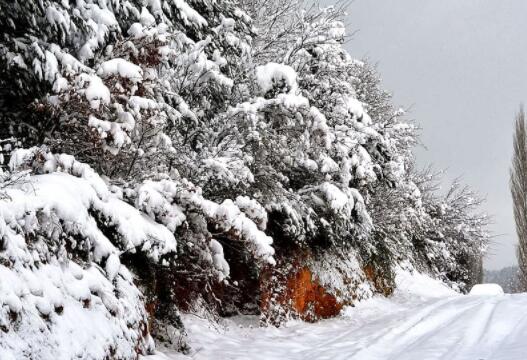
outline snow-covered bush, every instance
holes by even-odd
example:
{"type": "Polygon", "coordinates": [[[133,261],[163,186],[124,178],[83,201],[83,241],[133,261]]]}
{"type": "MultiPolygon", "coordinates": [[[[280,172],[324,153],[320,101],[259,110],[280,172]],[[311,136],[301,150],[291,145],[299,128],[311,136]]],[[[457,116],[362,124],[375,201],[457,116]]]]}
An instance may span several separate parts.
{"type": "Polygon", "coordinates": [[[149,219],[110,191],[102,179],[87,165],[79,163],[67,155],[55,156],[35,148],[27,151],[19,150],[14,153],[9,164],[13,177],[25,174],[21,181],[4,183],[5,196],[0,202],[0,228],[1,238],[0,257],[2,280],[0,287],[0,319],[3,335],[0,341],[3,356],[10,358],[34,357],[43,359],[98,358],[135,359],[138,352],[145,354],[153,349],[153,342],[149,334],[143,296],[134,283],[134,277],[120,262],[121,253],[138,250],[154,261],[176,250],[176,240],[170,231],[149,219]],[[103,231],[110,223],[116,232],[109,234],[103,231]],[[99,223],[104,217],[106,224],[99,223]]]}
{"type": "MultiPolygon", "coordinates": [[[[2,283],[1,301],[5,304],[2,322],[4,331],[11,334],[3,346],[17,354],[30,351],[30,343],[21,340],[25,331],[39,331],[41,325],[50,331],[41,333],[37,353],[42,351],[46,359],[57,354],[56,344],[60,344],[64,331],[74,331],[70,316],[87,316],[92,310],[110,318],[106,333],[98,335],[96,324],[82,331],[92,331],[97,342],[90,352],[80,356],[101,358],[115,352],[117,358],[134,358],[134,351],[149,352],[153,347],[147,324],[155,320],[157,313],[147,314],[144,306],[171,291],[164,287],[161,291],[144,282],[150,277],[164,286],[174,285],[162,282],[184,274],[210,279],[203,282],[209,286],[229,278],[229,264],[224,257],[223,246],[212,236],[221,236],[224,241],[235,241],[251,255],[255,266],[274,263],[272,240],[230,200],[219,204],[202,198],[199,189],[186,184],[165,180],[156,182],[147,181],[130,190],[109,185],[87,165],[79,162],[69,155],[54,155],[41,148],[15,150],[10,159],[10,176],[6,176],[2,185],[4,196],[0,202],[2,241],[0,252],[6,282],[2,283]],[[140,266],[152,266],[150,274],[141,273],[140,266]],[[185,234],[179,245],[174,234],[185,234]],[[135,271],[136,280],[127,267],[135,271]],[[27,329],[20,332],[19,324],[27,329]]],[[[156,310],[177,313],[178,298],[160,305],[156,310]]],[[[73,356],[83,349],[83,342],[67,344],[73,356]]],[[[174,325],[175,317],[156,324],[158,328],[174,325]]],[[[259,208],[246,199],[240,199],[246,212],[248,207],[259,208]]],[[[203,288],[194,294],[207,293],[203,288]]]]}

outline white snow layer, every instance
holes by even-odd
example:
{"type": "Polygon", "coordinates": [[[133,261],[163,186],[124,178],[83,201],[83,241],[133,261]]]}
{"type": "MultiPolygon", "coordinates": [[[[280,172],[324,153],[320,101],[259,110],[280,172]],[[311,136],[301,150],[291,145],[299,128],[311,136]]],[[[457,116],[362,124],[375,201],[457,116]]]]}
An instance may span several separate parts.
{"type": "Polygon", "coordinates": [[[164,350],[156,356],[143,358],[143,360],[208,359],[222,359],[239,360],[243,359],[262,360],[282,359],[293,360],[317,359],[346,360],[496,360],[524,360],[527,349],[525,338],[527,331],[527,317],[524,310],[527,306],[527,294],[490,297],[462,296],[446,288],[443,284],[424,275],[398,270],[396,281],[401,289],[390,299],[376,297],[346,309],[342,317],[311,324],[295,321],[282,328],[269,327],[260,329],[257,317],[241,316],[225,320],[221,326],[212,327],[207,321],[191,315],[185,315],[184,320],[194,351],[187,356],[164,350]]]}
{"type": "Polygon", "coordinates": [[[85,92],[85,96],[90,103],[93,109],[98,109],[101,104],[109,105],[111,98],[109,89],[107,88],[99,77],[95,75],[91,75],[89,79],[89,85],[85,92]]]}
{"type": "MultiPolygon", "coordinates": [[[[104,358],[135,359],[138,349],[145,352],[153,348],[153,342],[146,332],[146,315],[141,294],[134,284],[132,275],[121,265],[119,257],[123,251],[134,251],[139,248],[156,261],[164,253],[175,251],[176,241],[172,232],[111,193],[102,179],[88,166],[75,161],[72,156],[40,153],[44,160],[40,175],[26,176],[4,189],[0,209],[0,359],[100,359],[104,358]],[[101,230],[100,221],[112,229],[118,244],[112,243],[101,230]]],[[[15,150],[9,164],[12,170],[22,170],[38,149],[15,150]]]]}
{"type": "Polygon", "coordinates": [[[134,82],[141,82],[143,78],[143,73],[142,69],[138,66],[121,58],[116,58],[105,62],[100,65],[98,72],[100,76],[106,77],[112,75],[119,76],[130,80],[134,82]]]}
{"type": "Polygon", "coordinates": [[[294,93],[297,89],[297,73],[293,68],[287,65],[275,63],[267,63],[267,64],[256,67],[256,80],[263,94],[265,94],[276,86],[284,87],[288,93],[294,93]]]}
{"type": "Polygon", "coordinates": [[[495,296],[504,295],[504,292],[501,286],[497,284],[476,284],[470,291],[469,295],[476,296],[495,296]]]}

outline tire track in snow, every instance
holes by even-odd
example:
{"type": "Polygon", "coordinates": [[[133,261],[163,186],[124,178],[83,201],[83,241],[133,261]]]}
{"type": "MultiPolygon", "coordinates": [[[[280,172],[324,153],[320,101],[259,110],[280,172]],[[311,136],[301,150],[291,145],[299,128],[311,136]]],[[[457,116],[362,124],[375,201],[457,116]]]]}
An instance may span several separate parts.
{"type": "MultiPolygon", "coordinates": [[[[469,352],[473,353],[482,351],[481,347],[474,349],[476,345],[481,344],[481,340],[488,330],[494,316],[497,308],[504,299],[497,297],[476,297],[478,301],[472,311],[466,313],[456,321],[461,326],[453,327],[459,329],[457,341],[448,348],[439,358],[447,360],[458,359],[460,355],[462,360],[465,353],[469,352]]],[[[477,360],[480,359],[478,355],[477,360]]]]}
{"type": "Polygon", "coordinates": [[[425,323],[429,319],[432,314],[437,313],[440,317],[444,312],[439,310],[445,307],[450,307],[449,305],[457,300],[458,296],[438,301],[419,310],[416,314],[409,317],[409,319],[403,320],[402,324],[395,324],[396,326],[379,334],[371,341],[366,340],[368,344],[349,355],[348,359],[387,359],[393,355],[394,348],[404,346],[403,338],[410,330],[425,323]]]}
{"type": "Polygon", "coordinates": [[[469,301],[467,304],[457,305],[454,311],[447,309],[446,314],[444,310],[435,314],[432,320],[428,319],[424,321],[419,332],[412,332],[405,334],[404,338],[398,340],[405,346],[396,353],[387,358],[393,360],[401,359],[402,360],[407,360],[408,353],[414,349],[421,347],[420,354],[416,354],[416,359],[422,359],[422,352],[426,351],[426,346],[432,349],[434,353],[433,357],[440,356],[441,349],[433,349],[439,347],[444,347],[444,344],[438,345],[438,339],[445,340],[449,337],[442,335],[442,331],[447,331],[469,311],[479,305],[469,301]],[[430,326],[431,322],[434,326],[430,326]]]}
{"type": "Polygon", "coordinates": [[[527,331],[527,294],[497,296],[459,296],[418,303],[395,301],[369,304],[362,313],[360,308],[353,310],[354,317],[326,320],[316,324],[295,323],[283,328],[252,328],[232,326],[223,334],[204,331],[202,327],[189,328],[193,337],[202,339],[194,349],[201,347],[202,351],[192,354],[193,359],[250,360],[305,360],[309,359],[326,360],[527,360],[527,342],[525,338],[527,331]]]}
{"type": "MultiPolygon", "coordinates": [[[[383,316],[381,316],[370,322],[361,325],[356,328],[342,332],[337,336],[325,341],[317,346],[324,347],[341,344],[344,340],[349,341],[348,339],[357,339],[357,334],[363,332],[369,328],[371,328],[373,324],[382,324],[386,325],[386,322],[394,323],[398,323],[400,321],[399,317],[403,318],[409,310],[406,309],[404,310],[399,310],[393,315],[400,316],[398,317],[392,318],[392,314],[386,314],[383,316]]],[[[362,340],[362,342],[367,342],[370,337],[380,338],[383,335],[379,335],[378,331],[369,331],[372,333],[368,335],[364,334],[356,341],[362,340]]],[[[392,327],[388,327],[384,334],[390,332],[392,327]]],[[[353,327],[353,321],[350,322],[351,327],[353,327]]]]}
{"type": "MultiPolygon", "coordinates": [[[[486,357],[482,357],[482,359],[503,360],[526,360],[527,349],[525,345],[525,339],[527,332],[527,313],[526,313],[520,317],[516,323],[507,331],[503,331],[500,335],[500,340],[498,341],[494,340],[496,345],[486,357]],[[500,354],[501,349],[508,349],[507,354],[506,355],[500,354]],[[518,338],[521,341],[518,343],[518,338]]],[[[520,313],[525,312],[525,303],[524,306],[517,306],[517,309],[513,309],[512,313],[520,313]]],[[[490,337],[495,339],[496,334],[490,337]]]]}

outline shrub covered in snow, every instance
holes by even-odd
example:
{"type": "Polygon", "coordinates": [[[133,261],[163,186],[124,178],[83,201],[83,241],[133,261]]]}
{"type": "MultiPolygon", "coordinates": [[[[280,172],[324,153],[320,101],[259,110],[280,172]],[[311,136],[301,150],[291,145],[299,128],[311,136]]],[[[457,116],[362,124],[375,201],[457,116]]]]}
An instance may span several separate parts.
{"type": "Polygon", "coordinates": [[[134,283],[133,275],[119,263],[122,252],[138,249],[156,261],[176,249],[176,240],[168,230],[148,218],[110,192],[103,180],[86,165],[76,162],[70,155],[55,156],[33,149],[29,151],[18,150],[11,158],[11,176],[20,179],[4,187],[5,198],[0,203],[0,231],[2,240],[0,250],[0,270],[2,278],[0,289],[0,321],[3,335],[0,340],[1,355],[10,358],[68,359],[73,358],[104,358],[135,359],[138,352],[144,354],[153,349],[153,342],[148,332],[147,318],[141,293],[134,283]],[[111,237],[102,230],[106,227],[100,222],[102,218],[116,228],[111,237]],[[17,177],[20,171],[26,171],[25,176],[17,177]]]}
{"type": "MultiPolygon", "coordinates": [[[[179,246],[174,235],[181,228],[192,228],[203,222],[213,227],[218,235],[225,234],[247,247],[256,264],[274,264],[272,240],[230,200],[220,204],[202,198],[198,189],[166,180],[158,182],[146,181],[135,190],[110,186],[87,165],[79,162],[69,155],[54,155],[40,148],[17,150],[11,154],[10,173],[4,173],[3,199],[0,203],[0,227],[2,238],[0,255],[3,278],[0,293],[2,330],[9,335],[0,340],[2,349],[16,357],[25,354],[47,358],[61,357],[102,358],[112,355],[120,359],[135,358],[137,352],[146,353],[154,348],[148,326],[156,314],[146,314],[145,305],[161,296],[156,291],[145,298],[141,284],[146,278],[136,267],[151,264],[157,269],[151,276],[160,282],[172,272],[182,268],[195,276],[209,276],[209,284],[229,278],[229,265],[225,259],[222,244],[213,238],[206,228],[187,232],[182,240],[187,246],[179,246]],[[203,268],[190,270],[188,256],[195,264],[203,268]],[[86,324],[79,328],[76,318],[86,318],[86,324]],[[143,264],[129,264],[130,259],[142,259],[143,264]],[[105,330],[101,334],[98,321],[105,321],[105,330]],[[79,332],[80,337],[64,336],[69,332],[79,332]],[[128,266],[140,277],[137,284],[128,266]]],[[[177,313],[177,299],[158,307],[177,313]]],[[[161,318],[158,327],[178,325],[161,318]]]]}

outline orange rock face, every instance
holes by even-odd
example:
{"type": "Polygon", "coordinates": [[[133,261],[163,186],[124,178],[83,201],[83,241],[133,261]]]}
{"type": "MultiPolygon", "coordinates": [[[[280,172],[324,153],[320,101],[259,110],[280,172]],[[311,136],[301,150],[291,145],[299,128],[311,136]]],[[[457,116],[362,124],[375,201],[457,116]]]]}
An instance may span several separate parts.
{"type": "Polygon", "coordinates": [[[318,281],[314,279],[310,270],[304,266],[300,271],[289,278],[287,285],[287,296],[291,301],[293,308],[300,316],[309,320],[315,320],[323,318],[327,318],[335,316],[339,314],[342,306],[332,294],[328,293],[324,287],[320,285],[318,281]]]}
{"type": "Polygon", "coordinates": [[[264,314],[269,312],[273,303],[276,305],[288,310],[294,315],[305,321],[316,321],[320,319],[333,317],[339,314],[343,306],[336,298],[333,294],[329,293],[318,281],[307,267],[303,267],[299,270],[291,273],[281,279],[275,278],[270,285],[274,287],[274,290],[279,289],[281,290],[277,293],[271,290],[262,291],[261,308],[264,314]]]}

